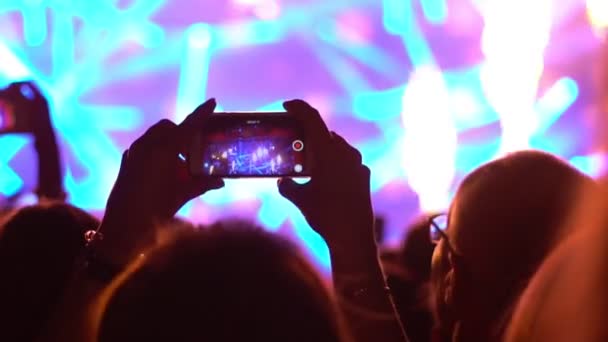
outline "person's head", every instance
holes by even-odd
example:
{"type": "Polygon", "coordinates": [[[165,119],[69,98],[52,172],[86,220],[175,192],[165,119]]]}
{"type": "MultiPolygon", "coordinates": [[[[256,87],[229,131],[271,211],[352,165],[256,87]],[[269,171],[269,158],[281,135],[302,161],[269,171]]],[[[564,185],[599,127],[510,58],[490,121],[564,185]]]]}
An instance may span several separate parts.
{"type": "Polygon", "coordinates": [[[65,287],[71,279],[78,259],[82,254],[85,244],[84,234],[87,230],[96,229],[99,223],[94,217],[79,209],[65,203],[53,203],[26,207],[16,211],[8,216],[0,227],[0,320],[3,324],[0,330],[0,341],[24,341],[33,340],[53,313],[63,297],[65,287]]]}
{"type": "Polygon", "coordinates": [[[245,223],[220,223],[206,229],[175,232],[159,246],[148,253],[116,280],[99,302],[97,330],[98,342],[109,342],[158,340],[175,341],[228,341],[249,340],[272,341],[340,341],[342,335],[334,302],[319,276],[303,256],[286,240],[245,223]]]}
{"type": "Polygon", "coordinates": [[[565,225],[577,226],[576,232],[572,234],[556,248],[541,266],[520,298],[514,313],[504,340],[509,342],[530,341],[608,341],[608,327],[605,323],[605,318],[608,314],[608,293],[605,288],[608,281],[608,237],[606,233],[608,225],[608,182],[603,181],[601,186],[590,188],[579,202],[572,216],[565,225]]]}
{"type": "Polygon", "coordinates": [[[524,151],[512,154],[484,165],[467,176],[460,186],[449,210],[447,235],[438,244],[433,255],[432,278],[433,303],[438,327],[438,334],[445,339],[468,340],[494,340],[503,333],[504,325],[517,298],[562,233],[560,229],[578,195],[581,186],[593,181],[554,156],[536,151],[524,151]]]}
{"type": "Polygon", "coordinates": [[[567,239],[546,259],[532,279],[519,300],[505,334],[505,341],[515,342],[526,341],[601,341],[596,339],[582,338],[588,329],[598,322],[603,325],[605,315],[596,315],[596,310],[595,302],[606,304],[601,291],[590,291],[595,284],[591,280],[598,276],[593,273],[598,271],[587,257],[586,249],[593,247],[594,241],[585,241],[586,236],[579,234],[574,234],[571,238],[567,239]]]}

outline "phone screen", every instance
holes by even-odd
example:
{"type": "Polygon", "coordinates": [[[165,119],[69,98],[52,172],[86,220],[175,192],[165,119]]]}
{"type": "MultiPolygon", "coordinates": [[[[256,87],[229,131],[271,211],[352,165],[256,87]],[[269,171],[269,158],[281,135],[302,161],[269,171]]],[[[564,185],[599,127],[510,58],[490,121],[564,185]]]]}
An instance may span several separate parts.
{"type": "Polygon", "coordinates": [[[0,99],[0,132],[13,130],[15,126],[15,117],[13,108],[12,104],[4,99],[0,99]]]}
{"type": "Polygon", "coordinates": [[[309,176],[309,171],[304,134],[293,117],[286,113],[217,113],[212,116],[205,126],[199,138],[197,155],[192,158],[198,165],[194,165],[199,174],[229,178],[256,177],[309,176]]]}

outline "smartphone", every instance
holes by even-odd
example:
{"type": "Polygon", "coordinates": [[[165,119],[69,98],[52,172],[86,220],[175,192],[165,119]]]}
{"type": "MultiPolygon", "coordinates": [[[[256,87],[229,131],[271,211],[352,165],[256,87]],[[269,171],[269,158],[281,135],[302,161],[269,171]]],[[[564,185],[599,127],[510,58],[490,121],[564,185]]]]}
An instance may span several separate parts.
{"type": "Polygon", "coordinates": [[[30,131],[29,116],[30,110],[31,112],[30,104],[34,97],[34,92],[28,82],[17,82],[12,84],[7,88],[0,90],[0,133],[26,133],[30,131]]]}
{"type": "Polygon", "coordinates": [[[229,113],[215,113],[210,116],[205,125],[195,137],[189,152],[188,159],[191,174],[196,175],[216,176],[224,178],[285,177],[310,177],[311,162],[310,152],[306,142],[305,132],[292,115],[286,112],[231,112],[229,113]]]}

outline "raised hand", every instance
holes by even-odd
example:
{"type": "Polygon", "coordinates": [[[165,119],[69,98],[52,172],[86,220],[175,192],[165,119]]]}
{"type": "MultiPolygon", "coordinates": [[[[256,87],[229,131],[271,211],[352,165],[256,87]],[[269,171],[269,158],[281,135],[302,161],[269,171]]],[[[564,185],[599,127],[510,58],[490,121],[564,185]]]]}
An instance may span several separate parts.
{"type": "Polygon", "coordinates": [[[294,115],[303,126],[307,137],[307,144],[312,152],[312,166],[311,179],[309,183],[301,185],[288,178],[280,179],[279,190],[283,196],[291,201],[301,210],[311,227],[323,237],[331,249],[355,247],[359,249],[365,245],[374,245],[373,223],[374,219],[370,195],[370,170],[363,164],[360,152],[351,146],[339,134],[329,131],[317,110],[301,100],[296,100],[284,103],[285,109],[294,115]]]}
{"type": "Polygon", "coordinates": [[[294,203],[301,211],[313,229],[323,237],[329,247],[331,258],[333,282],[339,305],[350,327],[355,341],[408,341],[395,310],[379,262],[374,232],[374,216],[371,202],[370,185],[370,171],[362,162],[361,154],[336,133],[330,132],[317,111],[305,102],[298,100],[284,103],[285,109],[296,117],[304,128],[309,146],[312,150],[312,163],[311,180],[307,184],[301,185],[286,177],[279,181],[279,191],[286,198],[294,203]]]}
{"type": "Polygon", "coordinates": [[[46,138],[50,135],[53,135],[53,128],[51,120],[48,102],[45,96],[33,81],[29,81],[11,83],[3,92],[2,96],[9,100],[14,108],[15,113],[18,117],[16,131],[32,133],[37,141],[46,138]]]}
{"type": "Polygon", "coordinates": [[[16,119],[15,131],[32,133],[34,140],[34,144],[38,157],[38,185],[37,194],[40,199],[63,200],[65,196],[62,183],[63,179],[60,154],[51,118],[48,102],[45,96],[32,81],[11,83],[8,88],[4,90],[3,95],[10,101],[14,108],[16,119]]]}
{"type": "Polygon", "coordinates": [[[108,238],[122,240],[115,242],[125,244],[120,248],[137,249],[136,244],[145,245],[151,243],[156,233],[152,228],[171,219],[183,205],[190,200],[211,190],[223,187],[222,179],[201,176],[193,177],[189,174],[187,163],[178,156],[185,152],[197,131],[204,125],[204,121],[214,110],[216,105],[215,100],[209,100],[200,106],[179,125],[165,119],[150,127],[123,155],[121,166],[116,182],[108,200],[106,211],[102,225],[102,233],[108,238]]]}

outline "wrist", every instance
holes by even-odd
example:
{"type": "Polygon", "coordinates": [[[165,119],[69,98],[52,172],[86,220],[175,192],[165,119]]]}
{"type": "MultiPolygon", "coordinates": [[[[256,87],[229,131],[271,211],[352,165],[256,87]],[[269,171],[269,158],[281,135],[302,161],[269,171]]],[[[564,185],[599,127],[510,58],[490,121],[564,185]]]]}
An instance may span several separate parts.
{"type": "Polygon", "coordinates": [[[368,274],[381,274],[378,249],[376,242],[372,240],[353,245],[341,245],[335,244],[329,247],[332,269],[334,274],[345,274],[349,275],[368,274]]]}
{"type": "Polygon", "coordinates": [[[337,236],[337,238],[325,238],[326,242],[330,251],[331,256],[340,258],[342,257],[366,259],[372,257],[377,258],[378,254],[378,248],[375,237],[373,224],[362,224],[357,225],[346,225],[338,227],[334,227],[334,231],[346,232],[341,236],[337,236]]]}
{"type": "Polygon", "coordinates": [[[156,240],[156,236],[153,222],[137,216],[133,214],[130,215],[126,213],[121,215],[115,212],[107,212],[102,221],[99,230],[104,236],[103,240],[99,241],[92,247],[97,255],[116,265],[126,265],[135,257],[154,244],[156,240]]]}
{"type": "Polygon", "coordinates": [[[390,320],[394,319],[394,313],[392,303],[390,297],[390,290],[388,286],[378,257],[377,248],[369,248],[367,252],[358,254],[353,257],[349,258],[345,255],[340,256],[335,254],[332,257],[332,275],[335,291],[341,308],[351,314],[359,315],[368,319],[379,320],[390,320]]]}
{"type": "Polygon", "coordinates": [[[40,202],[51,201],[63,201],[67,200],[68,194],[64,191],[62,186],[51,186],[53,187],[45,186],[41,186],[36,189],[36,194],[40,202]]]}
{"type": "Polygon", "coordinates": [[[391,301],[391,294],[390,289],[385,282],[379,279],[363,279],[342,282],[335,284],[335,291],[341,308],[351,314],[356,314],[368,319],[379,320],[391,320],[395,319],[395,314],[393,305],[391,301]]]}
{"type": "Polygon", "coordinates": [[[100,249],[99,245],[103,239],[103,234],[100,233],[100,227],[95,231],[89,231],[85,233],[85,239],[87,243],[83,257],[82,264],[83,275],[98,282],[108,284],[125,268],[126,263],[122,262],[117,262],[116,259],[103,255],[103,245],[100,249]]]}

